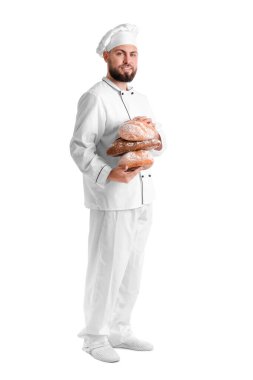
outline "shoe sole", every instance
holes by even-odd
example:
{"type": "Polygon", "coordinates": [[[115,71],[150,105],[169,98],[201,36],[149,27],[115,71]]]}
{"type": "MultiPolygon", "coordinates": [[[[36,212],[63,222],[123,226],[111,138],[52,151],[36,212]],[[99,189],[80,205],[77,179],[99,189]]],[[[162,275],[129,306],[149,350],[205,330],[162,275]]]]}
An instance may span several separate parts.
{"type": "Polygon", "coordinates": [[[135,347],[136,348],[132,347],[131,348],[126,346],[125,346],[121,344],[120,345],[114,346],[111,347],[115,348],[119,348],[132,350],[139,351],[152,351],[153,349],[154,348],[147,349],[143,349],[135,347]]]}
{"type": "Polygon", "coordinates": [[[103,360],[94,356],[90,353],[90,357],[91,355],[94,359],[107,363],[115,363],[120,361],[120,359],[116,359],[111,361],[103,360]]]}

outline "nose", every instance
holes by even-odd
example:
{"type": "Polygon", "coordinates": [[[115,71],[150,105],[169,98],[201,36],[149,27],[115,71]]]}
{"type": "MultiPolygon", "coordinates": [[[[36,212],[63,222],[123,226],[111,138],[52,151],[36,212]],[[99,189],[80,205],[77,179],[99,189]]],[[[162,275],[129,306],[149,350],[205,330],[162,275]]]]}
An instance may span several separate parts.
{"type": "Polygon", "coordinates": [[[124,58],[124,62],[125,64],[130,62],[131,60],[131,59],[130,55],[125,54],[124,58]]]}

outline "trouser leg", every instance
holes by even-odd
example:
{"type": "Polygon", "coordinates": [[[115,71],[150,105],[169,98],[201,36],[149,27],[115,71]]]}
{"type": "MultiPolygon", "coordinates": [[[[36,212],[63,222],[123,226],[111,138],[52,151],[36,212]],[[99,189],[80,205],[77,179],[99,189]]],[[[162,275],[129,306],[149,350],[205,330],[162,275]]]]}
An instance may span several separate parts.
{"type": "Polygon", "coordinates": [[[133,333],[131,327],[130,322],[131,314],[139,292],[144,258],[144,253],[145,247],[149,234],[152,221],[152,204],[148,204],[137,210],[135,222],[136,226],[134,236],[133,244],[131,248],[128,263],[119,290],[116,303],[111,317],[110,326],[110,341],[115,345],[121,343],[125,337],[133,333]]]}
{"type": "Polygon", "coordinates": [[[136,227],[136,209],[131,210],[110,211],[96,210],[90,210],[90,227],[88,243],[88,261],[85,285],[84,310],[86,327],[79,332],[78,337],[87,337],[93,335],[101,336],[109,335],[109,324],[118,294],[121,283],[129,260],[131,249],[135,236],[134,232],[136,227]]]}

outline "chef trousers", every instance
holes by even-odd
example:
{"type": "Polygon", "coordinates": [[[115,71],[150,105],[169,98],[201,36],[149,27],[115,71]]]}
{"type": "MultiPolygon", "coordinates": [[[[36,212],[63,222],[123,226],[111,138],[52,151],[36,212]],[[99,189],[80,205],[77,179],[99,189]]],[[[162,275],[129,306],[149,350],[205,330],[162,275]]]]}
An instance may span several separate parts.
{"type": "Polygon", "coordinates": [[[144,251],[149,234],[152,221],[152,203],[134,209],[120,210],[100,210],[90,209],[89,231],[88,244],[88,260],[85,283],[84,305],[85,327],[78,333],[78,337],[83,337],[87,347],[96,346],[103,342],[105,343],[108,335],[113,344],[118,344],[122,342],[125,337],[133,334],[130,322],[131,314],[139,292],[144,256],[144,251]]]}

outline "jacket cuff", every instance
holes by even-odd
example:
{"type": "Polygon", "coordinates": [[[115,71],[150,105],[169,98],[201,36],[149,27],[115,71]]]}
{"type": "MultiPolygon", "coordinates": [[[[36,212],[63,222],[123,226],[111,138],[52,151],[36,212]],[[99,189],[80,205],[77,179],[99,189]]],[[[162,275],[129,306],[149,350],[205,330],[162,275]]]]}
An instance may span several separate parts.
{"type": "Polygon", "coordinates": [[[110,182],[107,178],[112,169],[109,165],[106,164],[101,168],[99,173],[98,174],[96,181],[97,184],[101,185],[105,185],[110,182]]]}

